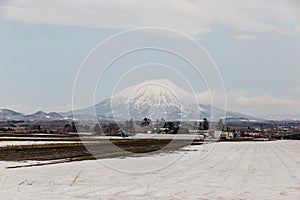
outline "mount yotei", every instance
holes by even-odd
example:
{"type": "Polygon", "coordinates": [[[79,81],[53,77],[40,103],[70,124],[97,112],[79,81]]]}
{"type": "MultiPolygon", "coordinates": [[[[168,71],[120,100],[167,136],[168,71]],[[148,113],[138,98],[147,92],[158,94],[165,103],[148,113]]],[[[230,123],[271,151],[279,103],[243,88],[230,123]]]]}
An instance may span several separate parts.
{"type": "MultiPolygon", "coordinates": [[[[139,120],[148,117],[154,120],[163,118],[167,120],[186,121],[203,119],[204,117],[213,119],[211,120],[217,120],[220,118],[225,117],[225,111],[216,107],[199,103],[194,99],[195,95],[187,92],[170,81],[163,79],[156,80],[150,80],[127,88],[119,92],[108,99],[102,101],[94,106],[79,110],[75,110],[73,113],[75,119],[86,119],[96,113],[98,119],[120,119],[124,120],[129,119],[139,120]]],[[[256,119],[256,118],[238,113],[234,112],[228,112],[227,110],[226,115],[233,118],[250,119],[256,119]]],[[[73,112],[62,113],[65,116],[71,116],[73,112]]]]}

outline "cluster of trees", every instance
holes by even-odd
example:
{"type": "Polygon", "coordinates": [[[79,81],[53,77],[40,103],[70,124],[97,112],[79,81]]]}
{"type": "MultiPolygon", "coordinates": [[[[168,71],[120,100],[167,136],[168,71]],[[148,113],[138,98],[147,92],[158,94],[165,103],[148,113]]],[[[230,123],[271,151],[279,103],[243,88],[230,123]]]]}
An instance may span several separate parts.
{"type": "Polygon", "coordinates": [[[70,123],[72,124],[65,124],[63,130],[63,132],[70,132],[77,133],[77,129],[75,123],[75,122],[70,123]]]}
{"type": "Polygon", "coordinates": [[[179,128],[178,124],[176,124],[173,122],[165,122],[163,127],[162,128],[159,132],[161,133],[172,134],[177,134],[179,130],[180,126],[179,128]]]}
{"type": "Polygon", "coordinates": [[[151,119],[148,118],[144,118],[141,124],[142,127],[148,127],[151,123],[151,119]]]}
{"type": "Polygon", "coordinates": [[[15,130],[12,128],[8,128],[0,127],[0,131],[3,132],[11,132],[15,130]]]}
{"type": "Polygon", "coordinates": [[[125,122],[124,127],[123,129],[127,132],[131,133],[135,132],[134,124],[133,119],[129,119],[131,120],[125,122]]]}
{"type": "MultiPolygon", "coordinates": [[[[123,130],[129,133],[134,133],[136,128],[133,119],[131,119],[120,125],[116,123],[112,123],[108,122],[106,123],[97,123],[94,127],[90,129],[86,124],[86,126],[82,126],[83,130],[88,130],[92,131],[96,134],[99,135],[103,134],[108,135],[116,135],[120,133],[120,130],[123,130]]],[[[166,122],[163,118],[160,120],[157,119],[155,123],[152,124],[152,123],[151,119],[146,117],[140,122],[140,126],[146,128],[147,130],[151,129],[155,130],[159,132],[173,133],[174,134],[178,133],[178,132],[180,128],[179,124],[175,122],[166,122]]],[[[81,126],[75,126],[78,125],[73,122],[71,124],[69,123],[64,125],[63,132],[77,132],[81,130],[81,126]]],[[[196,123],[197,127],[197,129],[202,130],[209,130],[209,124],[208,119],[204,118],[198,123],[200,124],[196,123]]],[[[219,120],[219,124],[217,126],[221,129],[225,128],[224,127],[223,122],[219,120]]],[[[183,131],[188,132],[189,132],[188,129],[183,131]]]]}
{"type": "Polygon", "coordinates": [[[199,122],[200,123],[195,122],[195,128],[197,128],[199,130],[209,130],[209,123],[207,119],[208,118],[203,118],[203,120],[199,122]]]}
{"type": "Polygon", "coordinates": [[[106,124],[101,124],[101,128],[104,134],[107,135],[119,135],[120,131],[120,128],[118,124],[116,123],[104,123],[106,124]]]}
{"type": "Polygon", "coordinates": [[[102,123],[100,124],[98,123],[94,126],[93,131],[95,133],[98,135],[104,134],[107,135],[118,135],[121,129],[121,128],[125,131],[130,133],[134,133],[135,131],[135,129],[133,119],[129,119],[131,120],[125,122],[124,125],[120,125],[120,126],[116,123],[102,123]]]}
{"type": "Polygon", "coordinates": [[[97,135],[101,135],[103,132],[99,124],[100,123],[97,123],[94,128],[93,130],[97,135]]]}

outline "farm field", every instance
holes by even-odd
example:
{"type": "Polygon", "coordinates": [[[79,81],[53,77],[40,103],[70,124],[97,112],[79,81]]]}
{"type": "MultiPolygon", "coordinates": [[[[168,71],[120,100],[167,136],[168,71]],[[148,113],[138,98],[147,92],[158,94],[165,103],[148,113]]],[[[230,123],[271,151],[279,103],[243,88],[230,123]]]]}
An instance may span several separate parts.
{"type": "Polygon", "coordinates": [[[161,153],[144,156],[140,155],[134,156],[82,161],[32,167],[10,168],[14,166],[25,165],[38,161],[26,161],[18,162],[0,161],[0,196],[5,199],[51,199],[55,198],[74,199],[105,199],[109,198],[116,199],[183,199],[297,199],[300,195],[300,159],[299,155],[300,149],[299,141],[273,141],[271,142],[240,142],[212,143],[192,146],[168,153],[161,153]]]}

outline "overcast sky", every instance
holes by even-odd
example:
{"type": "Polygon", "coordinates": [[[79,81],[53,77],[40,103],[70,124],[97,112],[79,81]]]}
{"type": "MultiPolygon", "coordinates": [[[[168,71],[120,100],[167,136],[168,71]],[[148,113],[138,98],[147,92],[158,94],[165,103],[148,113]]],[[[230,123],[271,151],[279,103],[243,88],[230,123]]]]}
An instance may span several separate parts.
{"type": "MultiPolygon", "coordinates": [[[[0,108],[8,108],[27,113],[31,113],[38,110],[53,111],[65,111],[71,109],[73,84],[80,65],[94,47],[109,37],[122,31],[136,28],[149,27],[158,27],[176,30],[193,38],[205,48],[220,70],[225,86],[229,109],[261,117],[267,117],[271,115],[279,115],[283,117],[300,116],[300,2],[291,0],[254,0],[250,1],[236,0],[227,1],[215,0],[206,1],[202,0],[127,1],[71,0],[57,1],[29,0],[23,1],[19,0],[9,1],[1,0],[0,5],[0,88],[1,93],[0,102],[0,108]]],[[[204,97],[207,93],[204,88],[200,88],[197,92],[204,97]]],[[[104,93],[102,97],[107,99],[109,92],[104,93]]],[[[135,83],[131,81],[125,87],[135,83]]]]}

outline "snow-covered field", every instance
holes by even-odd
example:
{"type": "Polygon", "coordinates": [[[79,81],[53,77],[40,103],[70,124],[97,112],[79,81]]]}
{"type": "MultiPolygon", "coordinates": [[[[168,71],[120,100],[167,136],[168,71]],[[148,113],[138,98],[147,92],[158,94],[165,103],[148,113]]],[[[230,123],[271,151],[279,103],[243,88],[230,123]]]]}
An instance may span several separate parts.
{"type": "Polygon", "coordinates": [[[180,139],[189,140],[200,139],[204,139],[202,135],[185,134],[144,134],[140,133],[131,138],[138,138],[159,139],[180,139]]]}
{"type": "Polygon", "coordinates": [[[80,142],[68,141],[0,141],[0,147],[12,146],[25,145],[32,145],[49,144],[53,144],[70,143],[78,143],[80,142]]]}
{"type": "Polygon", "coordinates": [[[189,147],[187,151],[180,151],[170,154],[163,154],[144,157],[117,158],[94,161],[85,161],[35,167],[8,169],[6,167],[21,165],[26,163],[0,162],[0,199],[300,199],[300,141],[277,141],[275,142],[252,142],[230,143],[215,143],[189,147]]]}

